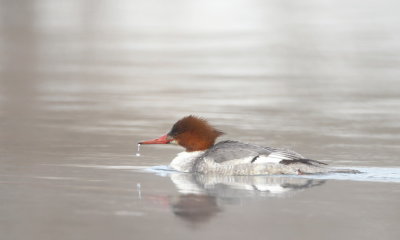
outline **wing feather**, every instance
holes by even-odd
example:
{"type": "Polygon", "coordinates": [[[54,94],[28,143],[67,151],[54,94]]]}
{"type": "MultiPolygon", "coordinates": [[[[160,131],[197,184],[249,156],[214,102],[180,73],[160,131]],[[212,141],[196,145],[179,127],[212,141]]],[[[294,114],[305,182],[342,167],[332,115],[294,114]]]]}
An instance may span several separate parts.
{"type": "Polygon", "coordinates": [[[243,143],[235,141],[223,141],[218,143],[212,148],[208,150],[204,153],[203,158],[207,157],[212,158],[215,162],[220,163],[233,160],[243,159],[243,163],[252,163],[256,164],[267,163],[279,163],[287,165],[294,163],[303,163],[312,165],[319,164],[326,164],[321,162],[304,158],[303,156],[293,151],[286,149],[282,149],[269,147],[265,147],[256,145],[243,143]]]}

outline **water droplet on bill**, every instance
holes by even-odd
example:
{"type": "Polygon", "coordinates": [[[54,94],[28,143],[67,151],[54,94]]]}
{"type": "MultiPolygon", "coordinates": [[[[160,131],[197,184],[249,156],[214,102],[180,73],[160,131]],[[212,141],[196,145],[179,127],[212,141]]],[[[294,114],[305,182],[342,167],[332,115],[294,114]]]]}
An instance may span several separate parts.
{"type": "Polygon", "coordinates": [[[140,151],[140,145],[142,144],[138,144],[137,147],[137,151],[136,155],[137,157],[141,156],[140,151]]]}

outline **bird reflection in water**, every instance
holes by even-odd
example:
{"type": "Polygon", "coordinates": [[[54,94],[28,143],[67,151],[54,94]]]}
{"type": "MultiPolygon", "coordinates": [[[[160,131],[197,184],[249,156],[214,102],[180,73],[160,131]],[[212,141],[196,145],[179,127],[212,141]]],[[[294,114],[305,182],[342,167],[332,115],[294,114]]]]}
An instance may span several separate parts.
{"type": "Polygon", "coordinates": [[[243,200],[247,199],[275,197],[292,197],[297,193],[313,187],[319,186],[325,183],[326,180],[311,179],[305,178],[285,176],[224,176],[181,173],[172,172],[168,175],[176,187],[179,193],[178,197],[168,197],[168,205],[176,216],[194,226],[210,220],[223,210],[223,205],[243,204],[243,200]]]}
{"type": "Polygon", "coordinates": [[[175,199],[171,203],[171,207],[174,214],[184,220],[193,224],[197,224],[199,223],[206,222],[209,220],[219,212],[221,211],[221,209],[217,202],[217,198],[214,196],[203,194],[181,194],[175,199]]]}

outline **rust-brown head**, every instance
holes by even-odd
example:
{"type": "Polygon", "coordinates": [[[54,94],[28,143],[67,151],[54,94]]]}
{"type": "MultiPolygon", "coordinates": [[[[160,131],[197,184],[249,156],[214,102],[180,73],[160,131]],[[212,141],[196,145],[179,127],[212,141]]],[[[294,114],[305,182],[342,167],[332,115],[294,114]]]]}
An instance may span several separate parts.
{"type": "Polygon", "coordinates": [[[177,144],[185,148],[187,152],[206,150],[207,149],[214,145],[216,138],[222,135],[223,133],[212,126],[204,119],[191,115],[189,115],[181,119],[174,124],[172,128],[167,134],[160,137],[156,139],[147,141],[140,142],[139,144],[168,144],[170,143],[177,144]]]}

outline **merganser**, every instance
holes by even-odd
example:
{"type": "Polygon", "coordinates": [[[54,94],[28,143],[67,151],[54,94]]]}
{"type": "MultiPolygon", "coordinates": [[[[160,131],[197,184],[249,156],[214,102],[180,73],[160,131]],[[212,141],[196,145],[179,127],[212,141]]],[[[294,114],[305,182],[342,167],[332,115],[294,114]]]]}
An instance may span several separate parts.
{"type": "Polygon", "coordinates": [[[224,133],[210,125],[205,119],[190,115],[176,122],[168,133],[156,139],[139,142],[139,144],[176,144],[184,147],[186,151],[178,154],[170,163],[170,167],[174,170],[181,172],[185,172],[202,173],[206,174],[211,173],[223,175],[253,175],[276,174],[292,174],[296,175],[320,173],[356,173],[357,170],[328,168],[326,163],[306,158],[298,153],[287,149],[268,147],[244,143],[237,141],[226,140],[214,144],[216,139],[224,133]]]}

